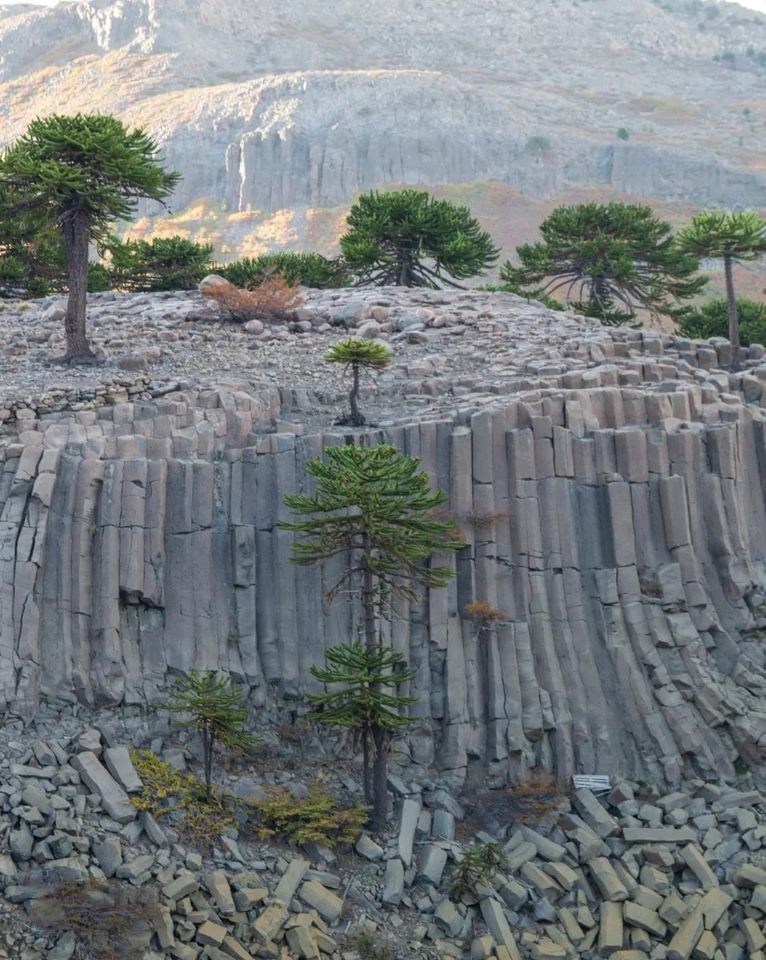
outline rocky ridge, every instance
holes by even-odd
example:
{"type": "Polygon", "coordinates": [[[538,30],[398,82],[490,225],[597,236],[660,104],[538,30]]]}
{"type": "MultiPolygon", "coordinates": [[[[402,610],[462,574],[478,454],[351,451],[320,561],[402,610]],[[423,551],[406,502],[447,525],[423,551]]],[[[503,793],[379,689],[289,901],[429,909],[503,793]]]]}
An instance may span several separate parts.
{"type": "Polygon", "coordinates": [[[738,757],[756,768],[763,762],[766,616],[764,468],[766,363],[760,346],[741,351],[735,373],[727,341],[693,342],[650,331],[608,330],[505,294],[348,290],[313,294],[301,319],[277,329],[244,328],[201,317],[195,297],[93,300],[94,333],[104,349],[115,343],[152,370],[129,377],[115,365],[94,371],[63,373],[56,389],[46,364],[59,347],[46,309],[5,314],[4,322],[28,335],[5,359],[24,392],[5,402],[0,491],[0,689],[5,710],[30,718],[44,702],[150,706],[174,672],[219,667],[242,678],[263,715],[276,717],[315,683],[309,673],[327,646],[353,634],[358,612],[346,604],[322,608],[325,574],[289,564],[290,540],[276,525],[286,514],[281,497],[303,487],[306,461],[353,434],[333,425],[344,404],[341,389],[319,357],[348,330],[389,340],[396,363],[364,401],[375,424],[363,433],[366,442],[387,441],[419,457],[449,499],[467,542],[450,588],[397,611],[390,636],[415,668],[416,725],[406,744],[414,762],[437,765],[456,784],[488,772],[502,781],[537,765],[569,775],[602,770],[677,785],[686,776],[731,776],[738,757]],[[464,609],[477,599],[498,608],[508,619],[476,624],[464,609]],[[33,396],[30,385],[44,380],[51,391],[33,396]]]}
{"type": "MultiPolygon", "coordinates": [[[[60,109],[106,110],[148,127],[160,142],[169,163],[184,175],[172,207],[188,214],[174,226],[182,231],[204,228],[222,250],[298,244],[312,232],[316,214],[347,203],[360,191],[385,184],[472,185],[505,184],[530,197],[555,197],[595,190],[692,205],[763,205],[765,188],[761,167],[763,67],[757,56],[766,46],[766,18],[729,4],[602,0],[595,4],[566,0],[470,4],[428,0],[406,6],[386,5],[361,19],[352,0],[328,5],[312,1],[260,3],[258,16],[243,16],[239,4],[192,0],[94,0],[39,9],[0,6],[0,87],[6,107],[0,110],[0,143],[15,139],[33,117],[60,109]],[[735,66],[712,60],[725,52],[736,54],[735,66]],[[630,140],[618,140],[616,130],[625,127],[630,140]],[[268,219],[281,210],[285,222],[268,219]]],[[[338,235],[330,225],[318,243],[331,247],[338,235]]]]}

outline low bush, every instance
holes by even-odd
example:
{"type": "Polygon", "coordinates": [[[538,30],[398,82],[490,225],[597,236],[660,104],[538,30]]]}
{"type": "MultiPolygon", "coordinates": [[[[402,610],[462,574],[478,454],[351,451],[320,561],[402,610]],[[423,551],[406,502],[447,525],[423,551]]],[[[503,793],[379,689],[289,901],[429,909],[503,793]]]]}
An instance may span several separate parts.
{"type": "Polygon", "coordinates": [[[33,926],[53,936],[69,933],[74,937],[76,956],[90,960],[139,960],[149,946],[158,914],[157,910],[158,892],[148,885],[137,888],[123,885],[116,881],[99,881],[91,879],[83,881],[66,881],[51,887],[50,892],[34,901],[30,913],[30,921],[33,926]]]}
{"type": "MultiPolygon", "coordinates": [[[[679,333],[691,339],[708,339],[712,337],[721,337],[728,338],[728,310],[726,298],[717,298],[698,308],[689,308],[680,314],[678,320],[679,333]]],[[[754,343],[766,345],[766,304],[746,298],[737,298],[737,305],[741,344],[746,347],[754,343]]]]}
{"type": "Polygon", "coordinates": [[[202,290],[205,296],[217,303],[223,315],[232,321],[242,323],[255,319],[271,322],[291,320],[304,302],[297,284],[289,284],[281,274],[275,274],[263,280],[260,285],[243,290],[230,282],[215,285],[202,290]]]}
{"type": "Polygon", "coordinates": [[[485,601],[474,601],[465,605],[463,610],[465,617],[483,625],[499,621],[506,621],[510,619],[507,613],[485,601]]]}
{"type": "Polygon", "coordinates": [[[233,800],[212,789],[208,800],[205,784],[191,774],[181,773],[150,751],[142,750],[131,750],[131,757],[144,786],[141,793],[130,798],[133,806],[140,811],[147,811],[160,823],[167,822],[176,833],[188,843],[195,843],[205,847],[210,847],[221,834],[235,825],[233,800]]]}
{"type": "Polygon", "coordinates": [[[177,235],[146,240],[111,241],[108,245],[109,263],[108,270],[113,286],[118,289],[130,292],[150,292],[194,289],[200,281],[211,269],[212,245],[199,243],[177,235]]]}
{"type": "Polygon", "coordinates": [[[281,274],[289,285],[301,285],[314,288],[338,288],[346,285],[348,281],[342,261],[335,259],[329,259],[317,253],[294,253],[284,252],[266,254],[252,258],[243,258],[217,269],[217,273],[237,286],[242,288],[259,286],[275,273],[281,274]]]}
{"type": "Polygon", "coordinates": [[[474,896],[478,887],[489,885],[498,870],[503,868],[506,861],[505,853],[498,844],[490,842],[476,847],[464,850],[453,870],[450,885],[450,890],[453,897],[474,896]]]}
{"type": "Polygon", "coordinates": [[[265,799],[253,799],[249,801],[256,818],[256,831],[259,837],[264,840],[277,836],[297,845],[313,842],[334,846],[340,843],[353,843],[358,837],[367,819],[369,811],[366,806],[358,805],[343,808],[333,796],[315,785],[305,799],[297,799],[290,790],[284,787],[270,788],[265,799]]]}

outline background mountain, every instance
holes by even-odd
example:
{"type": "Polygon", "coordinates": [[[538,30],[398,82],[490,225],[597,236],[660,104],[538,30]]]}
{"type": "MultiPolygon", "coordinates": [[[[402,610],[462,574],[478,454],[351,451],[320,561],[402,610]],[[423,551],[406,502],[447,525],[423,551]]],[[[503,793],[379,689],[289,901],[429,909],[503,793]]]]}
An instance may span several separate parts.
{"type": "Polygon", "coordinates": [[[468,202],[506,248],[533,236],[540,220],[555,204],[588,197],[647,198],[675,220],[704,205],[766,207],[766,167],[763,156],[766,123],[766,16],[729,4],[681,0],[417,0],[360,7],[357,0],[215,0],[95,0],[52,7],[0,6],[0,143],[12,141],[34,116],[56,111],[105,110],[148,128],[161,143],[168,162],[185,176],[173,202],[173,217],[157,221],[157,209],[146,208],[133,233],[178,232],[211,239],[222,256],[301,246],[331,251],[350,201],[362,190],[386,185],[423,184],[448,197],[468,202]]]}

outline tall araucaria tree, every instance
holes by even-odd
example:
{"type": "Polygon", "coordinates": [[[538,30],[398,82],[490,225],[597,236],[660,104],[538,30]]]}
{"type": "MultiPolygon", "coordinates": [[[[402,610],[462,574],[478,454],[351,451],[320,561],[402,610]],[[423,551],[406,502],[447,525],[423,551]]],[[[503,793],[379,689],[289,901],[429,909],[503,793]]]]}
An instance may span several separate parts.
{"type": "Polygon", "coordinates": [[[393,285],[420,287],[461,286],[457,281],[480,275],[496,262],[499,252],[488,233],[482,229],[467,207],[436,199],[424,191],[406,190],[383,193],[373,191],[362,195],[352,207],[347,219],[348,231],[339,241],[346,266],[355,275],[358,284],[393,285]]]}
{"type": "Polygon", "coordinates": [[[315,494],[285,496],[285,502],[298,518],[279,525],[297,536],[291,560],[299,565],[314,566],[340,555],[350,558],[344,573],[327,594],[331,601],[345,585],[358,590],[362,611],[363,654],[370,659],[366,666],[352,648],[332,648],[346,652],[328,658],[328,671],[346,670],[347,677],[368,670],[368,694],[363,683],[350,684],[358,691],[356,702],[342,701],[352,725],[360,733],[367,774],[365,782],[366,798],[373,803],[372,826],[379,831],[385,824],[387,789],[387,751],[390,733],[396,725],[374,710],[384,707],[391,711],[397,704],[380,699],[387,684],[379,674],[407,667],[397,656],[396,663],[375,659],[394,652],[381,643],[381,623],[395,594],[415,601],[423,589],[445,587],[454,574],[451,567],[429,564],[434,552],[459,550],[464,546],[453,520],[436,513],[447,498],[443,490],[432,491],[429,476],[421,468],[420,462],[388,445],[365,447],[346,445],[325,449],[325,459],[312,460],[306,468],[317,486],[315,494]]]}
{"type": "Polygon", "coordinates": [[[7,149],[0,160],[0,183],[17,195],[19,211],[31,211],[62,232],[66,250],[69,295],[65,323],[67,350],[64,360],[71,363],[94,361],[86,333],[86,306],[89,246],[107,241],[110,229],[116,221],[129,219],[141,198],[163,202],[172,192],[181,175],[163,169],[155,142],[141,129],[129,130],[115,117],[97,114],[55,115],[33,121],[23,135],[7,149]]]}
{"type": "Polygon", "coordinates": [[[699,213],[688,225],[677,233],[677,244],[680,250],[697,257],[723,260],[726,289],[728,320],[728,336],[735,354],[740,346],[739,321],[733,271],[735,264],[758,259],[766,252],[766,221],[755,212],[745,211],[728,213],[713,211],[699,213]]]}
{"type": "Polygon", "coordinates": [[[502,267],[500,276],[516,290],[530,296],[551,295],[562,297],[566,303],[607,325],[638,323],[638,311],[643,310],[652,316],[673,315],[678,302],[696,295],[708,281],[696,275],[699,265],[696,257],[679,249],[675,244],[670,224],[656,217],[650,207],[613,202],[605,204],[589,203],[558,208],[540,225],[541,240],[533,244],[525,244],[516,249],[521,266],[516,266],[509,260],[502,267]]]}

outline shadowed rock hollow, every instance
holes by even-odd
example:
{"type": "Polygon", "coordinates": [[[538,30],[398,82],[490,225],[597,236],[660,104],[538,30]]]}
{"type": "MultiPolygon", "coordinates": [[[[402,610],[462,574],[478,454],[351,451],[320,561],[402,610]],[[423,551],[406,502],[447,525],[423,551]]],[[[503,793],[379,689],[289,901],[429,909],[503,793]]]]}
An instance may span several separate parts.
{"type": "MultiPolygon", "coordinates": [[[[333,315],[367,324],[374,304],[388,303],[396,361],[385,396],[402,398],[365,442],[388,441],[421,458],[437,484],[446,490],[468,545],[455,559],[457,576],[448,589],[433,592],[420,605],[401,604],[388,631],[417,673],[411,689],[421,721],[409,739],[412,755],[462,779],[473,767],[506,775],[540,763],[564,777],[576,771],[653,776],[674,783],[684,775],[728,775],[737,756],[756,766],[764,760],[766,669],[766,369],[759,346],[742,351],[740,373],[726,372],[732,354],[728,342],[691,342],[646,331],[608,331],[506,295],[348,292],[318,306],[315,332],[281,338],[286,356],[315,340],[325,347],[337,337],[333,315]],[[442,363],[442,387],[421,396],[409,371],[453,357],[454,372],[442,363]],[[500,608],[509,619],[480,628],[463,611],[476,599],[500,608]],[[481,346],[485,379],[468,380],[460,362],[481,346]],[[420,325],[412,323],[412,308],[420,303],[420,325]]],[[[73,394],[54,413],[44,398],[8,401],[0,480],[0,688],[4,709],[30,716],[41,699],[99,704],[144,704],[157,700],[170,674],[195,668],[229,670],[250,685],[252,701],[271,711],[296,710],[326,647],[353,637],[359,612],[342,601],[323,609],[322,596],[341,569],[309,570],[290,565],[291,537],[275,527],[286,514],[281,497],[304,487],[306,462],[329,444],[346,442],[350,435],[299,412],[328,402],[319,392],[254,382],[201,389],[142,378],[133,386],[73,394]]],[[[316,368],[306,352],[305,380],[316,368]]]]}

